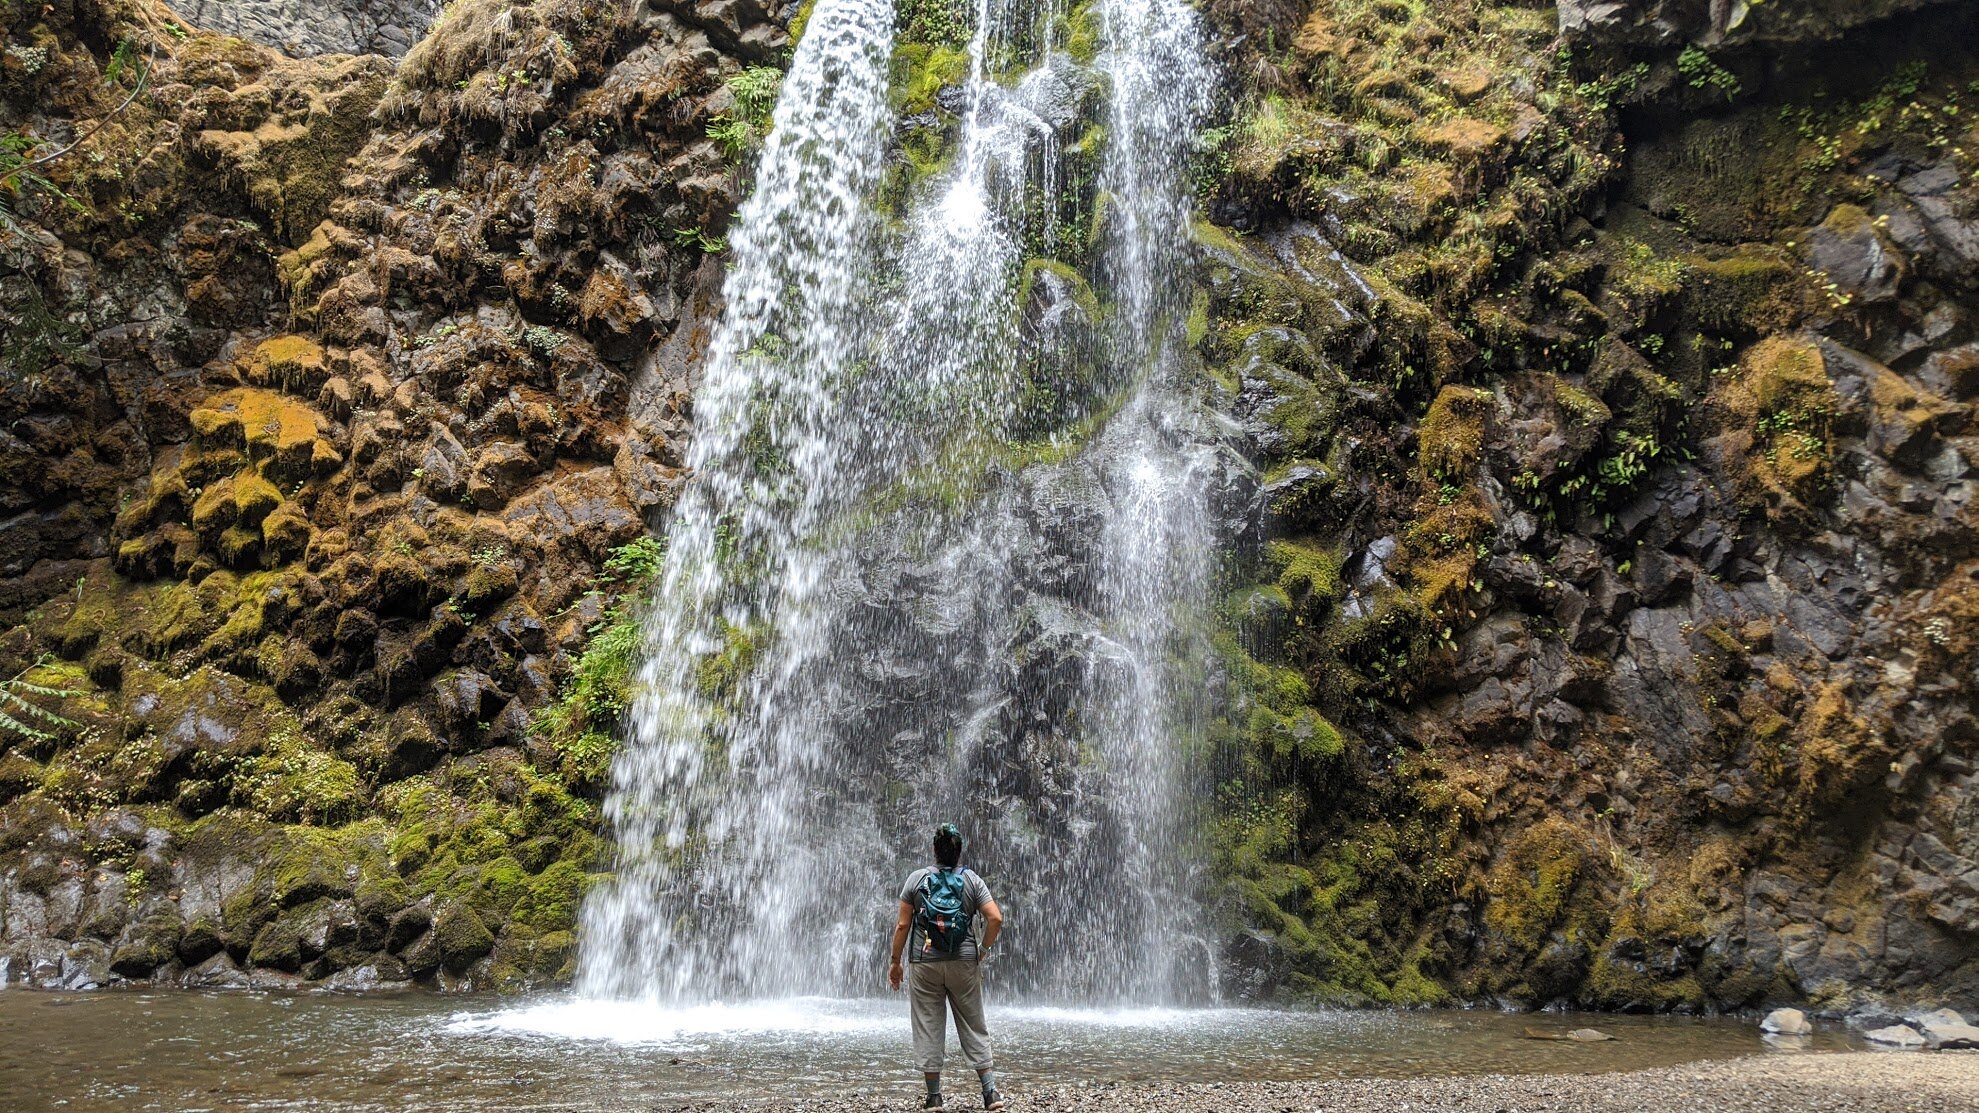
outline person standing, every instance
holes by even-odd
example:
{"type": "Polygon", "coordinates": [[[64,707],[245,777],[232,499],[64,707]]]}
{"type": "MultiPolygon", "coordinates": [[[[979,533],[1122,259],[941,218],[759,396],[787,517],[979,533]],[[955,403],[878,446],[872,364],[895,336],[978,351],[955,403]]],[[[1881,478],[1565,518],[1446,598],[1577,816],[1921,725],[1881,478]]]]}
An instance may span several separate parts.
{"type": "Polygon", "coordinates": [[[1001,932],[1003,916],[983,878],[959,864],[964,840],[955,824],[941,824],[932,840],[936,865],[910,873],[899,894],[898,916],[892,939],[888,984],[896,992],[903,987],[903,950],[911,967],[909,999],[915,1059],[924,1076],[927,1092],[924,1109],[942,1108],[941,1073],[946,1041],[947,1014],[952,1012],[962,1053],[979,1076],[985,1110],[1002,1110],[1006,1105],[996,1086],[982,999],[982,963],[1001,932]]]}

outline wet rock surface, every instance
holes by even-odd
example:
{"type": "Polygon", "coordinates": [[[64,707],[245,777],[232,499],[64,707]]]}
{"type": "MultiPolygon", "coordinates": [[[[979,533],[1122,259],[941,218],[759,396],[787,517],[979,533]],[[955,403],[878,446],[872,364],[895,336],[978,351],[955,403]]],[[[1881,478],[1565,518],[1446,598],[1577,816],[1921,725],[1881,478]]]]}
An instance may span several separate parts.
{"type": "Polygon", "coordinates": [[[402,56],[420,39],[441,11],[440,0],[175,0],[172,7],[197,26],[277,48],[293,56],[345,53],[402,56]]]}

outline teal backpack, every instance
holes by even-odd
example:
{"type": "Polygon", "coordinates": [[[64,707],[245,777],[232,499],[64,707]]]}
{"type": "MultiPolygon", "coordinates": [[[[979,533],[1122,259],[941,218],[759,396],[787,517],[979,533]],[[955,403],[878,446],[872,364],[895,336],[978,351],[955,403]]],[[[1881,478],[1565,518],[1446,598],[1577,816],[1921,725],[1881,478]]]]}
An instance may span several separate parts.
{"type": "Polygon", "coordinates": [[[937,868],[925,877],[919,887],[919,901],[914,920],[917,929],[924,941],[922,951],[924,956],[939,954],[955,958],[969,935],[973,912],[965,907],[968,889],[965,868],[952,868],[937,868]]]}

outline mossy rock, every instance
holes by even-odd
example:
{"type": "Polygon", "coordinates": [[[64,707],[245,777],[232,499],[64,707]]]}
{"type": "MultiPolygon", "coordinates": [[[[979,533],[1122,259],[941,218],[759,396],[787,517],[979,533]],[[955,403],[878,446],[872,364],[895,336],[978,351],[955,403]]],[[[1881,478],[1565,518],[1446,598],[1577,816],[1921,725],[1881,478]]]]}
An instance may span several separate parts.
{"type": "Polygon", "coordinates": [[[1811,293],[1803,272],[1781,252],[1770,247],[1749,246],[1718,259],[1686,257],[1690,280],[1685,287],[1684,305],[1691,315],[1705,328],[1720,336],[1748,340],[1790,329],[1813,308],[1811,293]]]}
{"type": "Polygon", "coordinates": [[[516,593],[519,587],[519,579],[513,566],[506,562],[489,565],[476,565],[468,574],[462,586],[462,601],[482,614],[516,593]]]}
{"type": "Polygon", "coordinates": [[[1310,541],[1280,539],[1269,542],[1266,547],[1265,562],[1267,569],[1276,570],[1276,585],[1289,598],[1296,600],[1315,599],[1330,600],[1337,597],[1341,587],[1340,576],[1342,562],[1335,548],[1310,541]]]}
{"type": "Polygon", "coordinates": [[[496,938],[472,908],[460,903],[444,906],[434,918],[432,930],[434,944],[439,962],[446,970],[457,975],[466,973],[474,964],[494,949],[496,938]]]}
{"type": "Polygon", "coordinates": [[[220,953],[225,949],[224,934],[219,920],[210,916],[200,916],[185,924],[178,938],[176,953],[180,962],[187,967],[195,966],[220,953]]]}
{"type": "Polygon", "coordinates": [[[203,439],[220,446],[239,446],[272,478],[286,483],[300,480],[339,461],[335,449],[320,437],[320,418],[310,406],[270,391],[245,387],[224,391],[198,406],[190,414],[190,422],[203,439]]]}
{"type": "Polygon", "coordinates": [[[328,899],[285,910],[261,927],[248,951],[247,962],[252,966],[294,973],[301,972],[306,961],[315,957],[319,952],[315,944],[322,934],[330,912],[328,899]]]}
{"type": "Polygon", "coordinates": [[[349,896],[352,890],[350,875],[354,871],[348,864],[338,840],[311,832],[295,839],[287,851],[273,864],[271,876],[272,897],[281,907],[288,908],[310,903],[322,898],[349,896]]]}
{"type": "Polygon", "coordinates": [[[1103,31],[1098,3],[1094,0],[1085,0],[1075,4],[1066,12],[1057,28],[1058,38],[1071,58],[1082,64],[1090,64],[1096,60],[1102,43],[1103,31]]]}
{"type": "Polygon", "coordinates": [[[1493,157],[1505,147],[1508,138],[1505,130],[1484,120],[1464,117],[1454,117],[1437,123],[1422,125],[1412,130],[1411,137],[1418,143],[1437,153],[1465,163],[1481,163],[1493,157]]]}
{"type": "Polygon", "coordinates": [[[514,908],[513,920],[540,932],[569,932],[575,929],[582,900],[590,882],[589,876],[577,862],[567,860],[554,863],[529,880],[525,891],[514,908]]]}
{"type": "Polygon", "coordinates": [[[305,554],[314,535],[314,530],[305,511],[294,502],[284,502],[261,520],[261,549],[270,563],[278,565],[299,559],[305,554]]]}
{"type": "Polygon", "coordinates": [[[111,972],[127,978],[142,978],[175,960],[179,949],[181,926],[178,916],[170,912],[148,916],[133,923],[128,927],[112,953],[111,972]]]}
{"type": "Polygon", "coordinates": [[[1262,324],[1299,325],[1305,314],[1305,300],[1277,268],[1257,256],[1247,244],[1228,231],[1202,220],[1192,225],[1192,234],[1203,253],[1210,301],[1209,311],[1211,318],[1235,324],[1262,324]]]}
{"type": "Polygon", "coordinates": [[[298,395],[312,395],[320,389],[329,376],[327,356],[323,348],[313,340],[302,336],[284,335],[264,340],[250,352],[245,362],[244,370],[248,381],[258,386],[279,388],[298,395]]]}
{"type": "Polygon", "coordinates": [[[1470,387],[1446,386],[1439,392],[1418,426],[1418,472],[1428,481],[1450,483],[1462,482],[1476,473],[1483,455],[1488,420],[1496,409],[1496,400],[1490,392],[1470,387]]]}
{"type": "Polygon", "coordinates": [[[1510,995],[1532,1004],[1542,1004],[1578,986],[1586,975],[1595,947],[1607,936],[1608,914],[1602,894],[1592,836],[1560,818],[1548,818],[1528,827],[1505,844],[1484,879],[1483,936],[1480,956],[1484,965],[1484,991],[1510,995]]]}
{"type": "Polygon", "coordinates": [[[1719,452],[1742,473],[1741,493],[1748,505],[1759,507],[1774,518],[1802,518],[1831,491],[1833,470],[1833,424],[1841,406],[1820,350],[1808,342],[1776,335],[1747,350],[1734,376],[1721,376],[1712,395],[1722,430],[1715,439],[1719,452]]]}
{"type": "Polygon", "coordinates": [[[903,115],[913,115],[934,110],[940,90],[963,83],[969,76],[971,62],[967,50],[953,46],[914,42],[904,42],[896,47],[892,61],[891,98],[896,111],[903,115]]]}
{"type": "MultiPolygon", "coordinates": [[[[378,58],[359,55],[330,66],[301,71],[310,79],[292,81],[280,91],[286,112],[270,116],[249,131],[206,130],[196,137],[202,152],[219,163],[223,175],[269,220],[278,236],[288,243],[299,243],[326,217],[332,200],[342,192],[345,165],[369,139],[378,122],[373,112],[386,90],[389,70],[378,58]]],[[[287,76],[294,71],[282,67],[269,76],[287,76]]]]}
{"type": "Polygon", "coordinates": [[[41,786],[45,773],[44,767],[39,763],[18,752],[10,752],[0,757],[0,803],[4,803],[26,794],[41,786]]]}

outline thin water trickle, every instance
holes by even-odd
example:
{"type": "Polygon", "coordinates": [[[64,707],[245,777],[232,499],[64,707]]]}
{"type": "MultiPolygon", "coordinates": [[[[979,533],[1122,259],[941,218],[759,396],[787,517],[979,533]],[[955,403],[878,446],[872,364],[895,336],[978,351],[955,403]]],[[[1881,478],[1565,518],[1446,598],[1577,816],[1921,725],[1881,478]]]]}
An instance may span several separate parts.
{"type": "Polygon", "coordinates": [[[894,885],[923,859],[936,821],[959,821],[1011,920],[1003,989],[1041,999],[1086,1002],[1206,1001],[1215,994],[1194,839],[1202,688],[1177,682],[1206,668],[1202,615],[1218,538],[1206,500],[1227,443],[1180,341],[1190,247],[1186,163],[1210,87],[1197,17],[1185,0],[1101,0],[1099,57],[1081,65],[1052,44],[1052,0],[977,0],[947,168],[901,189],[885,138],[927,120],[893,121],[886,104],[894,18],[887,0],[819,0],[793,59],[748,200],[732,233],[727,303],[696,398],[696,439],[647,624],[646,656],[606,811],[620,848],[616,876],[585,902],[578,988],[586,996],[680,1004],[871,992],[880,977],[894,885]]]}

